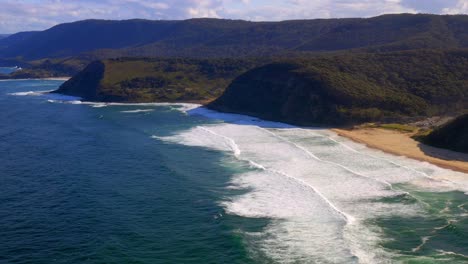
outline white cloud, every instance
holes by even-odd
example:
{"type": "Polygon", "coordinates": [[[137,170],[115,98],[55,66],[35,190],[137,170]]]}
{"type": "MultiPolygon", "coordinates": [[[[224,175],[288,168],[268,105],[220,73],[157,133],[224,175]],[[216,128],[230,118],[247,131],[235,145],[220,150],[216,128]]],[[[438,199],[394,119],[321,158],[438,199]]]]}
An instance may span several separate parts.
{"type": "Polygon", "coordinates": [[[419,12],[430,13],[442,13],[444,8],[451,8],[455,6],[457,4],[458,0],[423,0],[425,1],[419,0],[401,0],[401,4],[406,7],[415,9],[419,11],[419,12]]]}
{"type": "Polygon", "coordinates": [[[232,17],[253,20],[278,20],[293,19],[328,18],[337,17],[341,18],[346,17],[367,17],[390,13],[414,13],[419,12],[415,9],[403,6],[400,0],[362,0],[358,1],[354,0],[295,0],[279,1],[271,0],[268,4],[251,6],[248,6],[241,9],[227,10],[223,17],[232,17]]]}
{"type": "Polygon", "coordinates": [[[157,19],[183,19],[195,17],[212,17],[254,20],[276,20],[344,17],[368,17],[388,13],[398,13],[407,12],[411,13],[422,12],[447,13],[468,13],[468,0],[326,0],[102,0],[98,1],[90,0],[0,0],[0,33],[10,33],[28,30],[42,30],[60,23],[92,18],[111,19],[129,19],[134,18],[157,19]]]}
{"type": "Polygon", "coordinates": [[[467,14],[468,12],[468,1],[466,0],[459,0],[456,6],[451,8],[444,8],[443,11],[444,14],[467,14]]]}

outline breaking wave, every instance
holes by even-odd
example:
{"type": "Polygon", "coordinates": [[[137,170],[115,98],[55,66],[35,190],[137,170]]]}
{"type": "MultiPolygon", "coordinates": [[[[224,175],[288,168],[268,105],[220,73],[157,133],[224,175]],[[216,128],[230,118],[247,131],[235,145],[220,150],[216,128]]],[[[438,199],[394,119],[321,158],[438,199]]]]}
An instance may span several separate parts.
{"type": "Polygon", "coordinates": [[[226,198],[222,203],[227,213],[250,218],[269,218],[272,222],[260,233],[245,233],[248,243],[274,260],[283,263],[315,263],[319,262],[346,263],[378,263],[387,262],[392,253],[386,252],[378,245],[381,240],[379,228],[367,226],[364,221],[380,216],[390,215],[412,216],[424,214],[421,203],[406,204],[377,202],[380,198],[406,196],[416,199],[411,194],[395,187],[399,184],[408,184],[424,189],[443,191],[465,189],[467,184],[456,180],[463,177],[445,177],[458,174],[426,163],[402,158],[371,150],[337,136],[332,132],[322,129],[306,129],[244,116],[219,113],[202,108],[196,108],[188,112],[222,120],[229,123],[199,126],[172,136],[155,138],[166,141],[193,146],[213,149],[229,153],[251,168],[249,172],[236,175],[232,179],[230,188],[247,190],[244,194],[226,198]]]}

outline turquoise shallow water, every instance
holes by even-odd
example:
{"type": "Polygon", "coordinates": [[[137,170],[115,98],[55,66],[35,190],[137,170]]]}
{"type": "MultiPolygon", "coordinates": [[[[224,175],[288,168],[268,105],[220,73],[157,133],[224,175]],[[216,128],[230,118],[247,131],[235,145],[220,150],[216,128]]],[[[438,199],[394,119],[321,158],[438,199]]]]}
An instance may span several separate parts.
{"type": "MultiPolygon", "coordinates": [[[[416,263],[468,263],[468,198],[462,191],[441,189],[437,192],[409,183],[392,183],[392,188],[401,195],[386,195],[390,188],[377,186],[382,180],[346,181],[357,178],[334,164],[351,169],[368,178],[386,172],[388,163],[367,160],[356,154],[356,161],[340,160],[350,155],[319,132],[304,137],[301,131],[279,130],[273,127],[260,128],[248,126],[238,128],[247,136],[238,138],[237,126],[224,126],[221,121],[194,113],[189,115],[177,109],[182,106],[126,105],[99,107],[83,104],[56,103],[54,98],[29,92],[55,89],[61,81],[29,80],[25,81],[0,81],[0,202],[0,263],[354,263],[393,262],[416,263]],[[376,197],[362,197],[346,186],[364,185],[362,192],[374,192],[376,197]],[[329,205],[357,219],[360,225],[349,223],[329,205]],[[303,158],[301,150],[307,150],[315,155],[321,163],[303,158]],[[368,261],[360,250],[354,248],[353,243],[376,255],[368,261]],[[279,164],[272,157],[284,155],[291,158],[290,162],[279,164]],[[326,171],[325,181],[307,177],[326,171]],[[274,171],[277,166],[288,175],[274,171]],[[376,238],[361,245],[369,237],[376,238]],[[278,139],[288,140],[287,146],[278,139]],[[294,162],[301,165],[289,167],[294,162]]],[[[407,171],[393,167],[390,174],[398,177],[407,171]]],[[[425,172],[432,173],[433,167],[424,168],[425,172]]]]}

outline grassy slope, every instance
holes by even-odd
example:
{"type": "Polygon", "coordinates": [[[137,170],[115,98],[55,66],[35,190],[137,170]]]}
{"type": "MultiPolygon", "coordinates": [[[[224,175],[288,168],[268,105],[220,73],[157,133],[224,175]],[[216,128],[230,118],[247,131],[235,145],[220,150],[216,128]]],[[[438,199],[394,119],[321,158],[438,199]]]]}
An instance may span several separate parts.
{"type": "Polygon", "coordinates": [[[183,101],[205,102],[217,98],[224,90],[231,80],[254,66],[259,61],[249,60],[221,59],[204,60],[188,59],[159,59],[126,58],[122,59],[105,60],[93,64],[102,63],[102,68],[93,66],[92,69],[85,69],[83,74],[79,74],[63,85],[57,92],[73,95],[83,96],[85,100],[100,101],[141,102],[155,102],[162,101],[166,102],[183,101]],[[90,81],[95,83],[93,93],[88,92],[83,95],[82,90],[89,86],[90,81]],[[91,73],[94,71],[102,71],[102,77],[91,73]]]}
{"type": "Polygon", "coordinates": [[[8,62],[4,61],[2,62],[9,66],[16,65],[20,65],[23,69],[12,73],[7,75],[5,74],[0,74],[0,79],[12,79],[35,78],[63,77],[73,76],[86,67],[87,64],[89,64],[89,59],[83,57],[79,58],[71,57],[72,58],[50,59],[43,59],[29,62],[13,61],[8,62]]]}

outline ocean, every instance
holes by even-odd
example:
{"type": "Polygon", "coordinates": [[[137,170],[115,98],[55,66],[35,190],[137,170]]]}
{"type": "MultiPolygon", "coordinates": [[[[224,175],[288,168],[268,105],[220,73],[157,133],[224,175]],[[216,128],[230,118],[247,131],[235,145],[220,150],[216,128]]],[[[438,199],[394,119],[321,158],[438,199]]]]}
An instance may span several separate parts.
{"type": "Polygon", "coordinates": [[[42,93],[56,89],[63,81],[52,80],[7,80],[0,83],[0,263],[468,263],[468,175],[439,168],[430,164],[382,153],[338,136],[324,128],[301,128],[245,116],[219,113],[192,104],[109,104],[79,102],[77,98],[42,93]]]}

